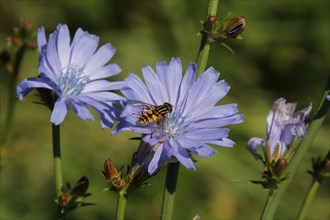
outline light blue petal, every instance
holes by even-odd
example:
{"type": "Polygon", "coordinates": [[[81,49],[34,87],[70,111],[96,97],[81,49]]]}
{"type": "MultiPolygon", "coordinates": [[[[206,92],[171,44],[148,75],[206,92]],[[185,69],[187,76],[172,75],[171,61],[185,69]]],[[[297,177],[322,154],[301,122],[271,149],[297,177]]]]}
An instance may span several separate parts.
{"type": "Polygon", "coordinates": [[[176,140],[179,142],[179,143],[181,147],[188,149],[192,148],[196,148],[200,147],[204,145],[204,142],[194,138],[195,137],[189,137],[187,134],[186,136],[182,136],[176,140]]]}
{"type": "Polygon", "coordinates": [[[79,97],[84,97],[86,96],[94,99],[98,101],[99,102],[112,102],[121,100],[125,100],[125,98],[115,93],[111,92],[92,92],[90,93],[84,93],[79,95],[79,97]]]}
{"type": "Polygon", "coordinates": [[[217,81],[220,74],[213,68],[209,68],[199,77],[193,85],[188,95],[186,108],[183,112],[183,116],[189,115],[193,112],[200,109],[201,103],[202,102],[206,100],[211,98],[213,101],[213,97],[216,97],[216,93],[215,95],[213,89],[217,81]]]}
{"type": "Polygon", "coordinates": [[[224,80],[220,80],[222,81],[217,82],[216,85],[218,89],[217,88],[218,99],[220,100],[224,97],[226,96],[230,89],[230,87],[228,83],[224,80]]]}
{"type": "Polygon", "coordinates": [[[80,28],[78,28],[75,33],[71,46],[71,48],[78,42],[82,39],[81,38],[86,32],[84,31],[80,28]]]}
{"type": "Polygon", "coordinates": [[[210,128],[206,129],[198,129],[192,130],[188,133],[183,136],[185,137],[198,140],[198,141],[202,141],[206,142],[214,140],[219,140],[228,136],[229,129],[225,128],[210,128]]]}
{"type": "Polygon", "coordinates": [[[159,81],[163,83],[165,88],[166,88],[167,98],[167,102],[174,104],[176,103],[182,78],[182,64],[180,58],[172,58],[167,68],[162,68],[162,66],[156,66],[157,68],[157,73],[159,80],[159,81]]]}
{"type": "Polygon", "coordinates": [[[228,147],[233,147],[235,143],[235,142],[227,138],[221,138],[223,139],[212,141],[207,141],[208,144],[214,144],[219,146],[228,147]]]}
{"type": "Polygon", "coordinates": [[[54,71],[51,67],[47,61],[47,59],[45,58],[43,59],[41,59],[38,66],[38,71],[41,75],[42,73],[44,74],[54,82],[58,82],[58,77],[56,73],[54,73],[54,71]]]}
{"type": "Polygon", "coordinates": [[[143,102],[151,104],[154,102],[151,99],[150,95],[145,85],[141,79],[135,74],[130,74],[125,80],[127,87],[123,88],[121,91],[126,98],[130,100],[142,101],[143,102]]]}
{"type": "Polygon", "coordinates": [[[122,89],[125,85],[125,83],[121,81],[115,82],[110,82],[106,80],[97,80],[89,83],[85,86],[82,92],[83,93],[94,92],[101,91],[118,90],[122,89]]]}
{"type": "MultiPolygon", "coordinates": [[[[142,72],[148,89],[150,94],[152,94],[152,99],[155,103],[153,104],[158,105],[165,103],[163,102],[168,102],[167,94],[166,93],[166,89],[163,83],[165,82],[160,82],[156,74],[153,69],[149,66],[142,68],[142,72]]],[[[163,69],[161,70],[168,73],[168,67],[165,62],[160,62],[158,63],[157,64],[157,69],[163,69]]]]}
{"type": "MultiPolygon", "coordinates": [[[[58,42],[57,41],[58,30],[51,34],[48,41],[46,55],[44,58],[46,60],[48,67],[56,76],[56,78],[59,78],[60,75],[59,75],[62,69],[58,54],[57,47],[58,42]]],[[[59,26],[58,27],[59,29],[59,26]]]]}
{"type": "Polygon", "coordinates": [[[201,121],[196,121],[195,124],[195,128],[205,128],[220,127],[228,125],[233,124],[241,123],[243,121],[244,115],[240,114],[234,114],[236,115],[229,116],[227,117],[214,119],[214,118],[205,119],[201,121]]]}
{"type": "Polygon", "coordinates": [[[121,72],[121,68],[116,64],[110,64],[101,68],[97,73],[90,75],[90,80],[94,80],[99,79],[110,77],[116,75],[121,72]]]}
{"type": "Polygon", "coordinates": [[[62,91],[61,89],[56,82],[52,81],[52,79],[47,77],[49,76],[45,75],[47,74],[42,73],[40,73],[40,77],[42,81],[48,84],[57,95],[58,97],[62,97],[62,91]]]}
{"type": "Polygon", "coordinates": [[[286,100],[283,98],[279,98],[279,99],[275,101],[271,109],[268,114],[266,121],[266,126],[267,134],[278,132],[281,128],[285,121],[289,120],[293,113],[296,107],[296,103],[287,103],[286,105],[286,100]]]}
{"type": "Polygon", "coordinates": [[[93,75],[95,73],[96,73],[101,70],[101,69],[113,56],[115,52],[115,50],[111,45],[109,42],[98,49],[96,53],[90,58],[87,64],[84,69],[85,70],[83,71],[89,75],[93,75]]]}
{"type": "Polygon", "coordinates": [[[223,98],[224,95],[228,93],[230,86],[223,80],[216,83],[217,84],[210,85],[209,84],[208,89],[205,89],[205,93],[206,95],[209,94],[207,98],[201,99],[198,104],[195,105],[198,106],[203,106],[203,108],[198,108],[198,111],[194,110],[192,110],[190,114],[192,116],[190,117],[196,118],[200,115],[206,115],[208,111],[210,111],[219,100],[223,98]]]}
{"type": "Polygon", "coordinates": [[[29,78],[24,80],[17,86],[16,91],[17,97],[21,100],[32,90],[36,88],[44,88],[52,90],[52,89],[49,85],[44,82],[39,78],[35,77],[36,78],[29,78]]]}
{"type": "MultiPolygon", "coordinates": [[[[72,45],[71,51],[71,55],[70,64],[78,65],[80,68],[84,68],[86,64],[87,65],[90,65],[89,61],[94,53],[97,47],[99,39],[100,38],[96,36],[85,32],[81,37],[79,41],[72,45]]],[[[89,72],[84,69],[84,73],[88,75],[89,75],[89,72]]]]}
{"type": "Polygon", "coordinates": [[[262,161],[262,156],[259,154],[257,150],[260,144],[261,144],[264,149],[265,144],[265,140],[261,138],[257,137],[254,137],[252,138],[248,141],[247,146],[248,149],[252,154],[255,158],[256,159],[261,159],[262,161]]]}
{"type": "Polygon", "coordinates": [[[190,156],[189,152],[187,150],[180,146],[180,144],[172,139],[171,144],[173,148],[177,149],[176,153],[175,151],[174,154],[174,155],[180,163],[184,166],[189,169],[193,169],[196,170],[196,169],[190,156]]]}
{"type": "Polygon", "coordinates": [[[53,111],[51,117],[50,121],[56,125],[58,125],[62,123],[67,113],[68,108],[69,106],[69,102],[67,103],[68,102],[64,99],[58,99],[55,103],[53,111]]]}
{"type": "Polygon", "coordinates": [[[231,116],[237,113],[238,111],[238,105],[236,104],[228,104],[226,105],[216,106],[212,108],[209,108],[208,111],[201,111],[201,113],[197,115],[197,113],[194,118],[197,121],[201,121],[205,119],[207,120],[210,119],[224,118],[225,117],[231,116]]]}
{"type": "Polygon", "coordinates": [[[150,175],[151,174],[155,172],[158,168],[158,165],[160,158],[161,155],[163,150],[163,144],[160,144],[155,152],[155,153],[148,167],[148,171],[150,175]]]}
{"type": "Polygon", "coordinates": [[[196,64],[192,63],[191,62],[188,66],[186,71],[183,77],[182,81],[180,85],[179,93],[177,95],[177,100],[175,104],[174,103],[175,108],[181,108],[177,110],[181,111],[184,107],[186,102],[187,96],[189,93],[196,79],[196,75],[197,71],[196,68],[196,64]]]}
{"type": "Polygon", "coordinates": [[[204,157],[209,157],[213,155],[216,151],[215,149],[209,146],[198,140],[190,138],[183,138],[183,137],[177,140],[179,142],[180,146],[199,156],[204,157]]]}
{"type": "Polygon", "coordinates": [[[38,29],[37,40],[39,50],[41,53],[42,55],[45,49],[46,50],[47,41],[46,38],[45,29],[46,28],[42,27],[38,29]]]}
{"type": "Polygon", "coordinates": [[[69,30],[67,25],[61,25],[58,30],[57,48],[58,54],[60,61],[62,67],[66,67],[69,63],[70,57],[70,35],[69,30]]]}
{"type": "Polygon", "coordinates": [[[201,157],[208,158],[215,154],[216,153],[218,152],[213,148],[208,145],[204,144],[203,146],[196,148],[189,148],[189,151],[201,157]]]}
{"type": "Polygon", "coordinates": [[[72,107],[74,111],[81,119],[86,120],[94,120],[94,118],[93,116],[85,105],[79,101],[75,99],[72,100],[75,100],[71,102],[72,106],[72,107]]]}

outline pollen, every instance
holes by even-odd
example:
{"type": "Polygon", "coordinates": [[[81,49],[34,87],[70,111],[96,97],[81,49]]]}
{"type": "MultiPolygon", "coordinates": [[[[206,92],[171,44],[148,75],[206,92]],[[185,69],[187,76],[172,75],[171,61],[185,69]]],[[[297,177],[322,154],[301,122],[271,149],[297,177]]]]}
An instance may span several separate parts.
{"type": "Polygon", "coordinates": [[[82,92],[84,88],[90,81],[90,80],[89,76],[84,73],[82,68],[76,65],[72,64],[62,69],[60,74],[61,76],[59,80],[59,85],[62,90],[64,96],[65,95],[69,95],[74,96],[78,95],[82,92]]]}

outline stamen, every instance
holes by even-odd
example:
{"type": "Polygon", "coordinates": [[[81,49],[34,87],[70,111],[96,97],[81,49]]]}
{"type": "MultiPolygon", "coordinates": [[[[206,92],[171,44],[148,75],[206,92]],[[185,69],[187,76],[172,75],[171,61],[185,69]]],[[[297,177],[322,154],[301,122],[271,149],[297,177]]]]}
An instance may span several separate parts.
{"type": "Polygon", "coordinates": [[[86,85],[86,84],[90,82],[90,80],[89,76],[85,74],[79,66],[72,64],[68,66],[63,68],[61,72],[61,76],[59,80],[59,85],[64,95],[70,95],[75,96],[80,94],[83,90],[86,85]]]}
{"type": "Polygon", "coordinates": [[[182,115],[180,112],[174,112],[172,113],[167,115],[167,119],[164,120],[163,129],[161,129],[163,132],[163,136],[165,136],[168,138],[174,138],[178,136],[182,135],[188,132],[192,129],[193,121],[190,120],[189,117],[183,116],[182,115]]]}

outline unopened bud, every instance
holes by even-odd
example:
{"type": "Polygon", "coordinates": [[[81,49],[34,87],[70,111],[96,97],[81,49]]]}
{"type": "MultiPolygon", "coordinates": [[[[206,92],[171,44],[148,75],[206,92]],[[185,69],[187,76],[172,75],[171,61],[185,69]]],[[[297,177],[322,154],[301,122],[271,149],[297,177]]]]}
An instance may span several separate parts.
{"type": "Polygon", "coordinates": [[[237,38],[238,35],[244,31],[246,24],[245,18],[241,16],[240,17],[234,18],[228,20],[223,23],[223,29],[221,34],[220,34],[224,39],[233,38],[237,38]]]}
{"type": "Polygon", "coordinates": [[[114,180],[119,178],[120,176],[115,166],[111,160],[109,159],[105,161],[104,166],[104,171],[102,171],[103,174],[108,181],[111,182],[114,180]]]}
{"type": "Polygon", "coordinates": [[[89,180],[84,176],[80,178],[70,192],[71,195],[74,196],[80,197],[84,197],[88,188],[89,184],[89,180]]]}
{"type": "Polygon", "coordinates": [[[27,33],[29,33],[33,31],[34,29],[34,27],[32,21],[29,19],[25,19],[22,21],[22,25],[21,23],[23,30],[27,33]]]}

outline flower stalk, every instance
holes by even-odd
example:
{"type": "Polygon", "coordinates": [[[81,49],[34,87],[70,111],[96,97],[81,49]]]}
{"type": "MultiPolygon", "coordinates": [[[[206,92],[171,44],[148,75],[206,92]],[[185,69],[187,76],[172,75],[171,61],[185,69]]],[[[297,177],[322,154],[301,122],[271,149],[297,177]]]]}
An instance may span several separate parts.
{"type": "Polygon", "coordinates": [[[176,189],[176,184],[177,182],[180,165],[180,163],[170,163],[167,168],[166,180],[164,189],[163,200],[162,210],[161,219],[163,220],[168,219],[172,219],[173,207],[175,197],[176,189]]]}
{"type": "MultiPolygon", "coordinates": [[[[209,35],[204,33],[202,37],[202,38],[199,51],[198,53],[197,62],[197,74],[200,75],[206,68],[211,47],[211,41],[207,38],[209,38],[209,35]]],[[[218,0],[209,0],[209,4],[207,13],[205,21],[207,21],[208,17],[212,16],[216,16],[217,12],[218,2],[218,0]]]]}
{"type": "Polygon", "coordinates": [[[329,106],[329,102],[326,98],[326,95],[329,94],[330,88],[330,77],[329,77],[325,90],[319,105],[318,109],[311,122],[307,132],[306,136],[300,143],[297,150],[291,160],[287,168],[287,173],[290,174],[285,181],[283,181],[278,189],[273,192],[273,194],[269,194],[262,214],[260,219],[272,219],[278,206],[292,179],[308,150],[317,134],[326,116],[329,106]]]}
{"type": "Polygon", "coordinates": [[[54,125],[53,123],[52,127],[53,145],[53,152],[54,164],[55,182],[56,192],[57,198],[61,195],[63,186],[63,178],[62,169],[61,158],[60,139],[60,125],[54,125]]]}
{"type": "Polygon", "coordinates": [[[313,179],[312,183],[300,210],[299,215],[297,219],[301,220],[305,219],[307,213],[310,208],[315,197],[317,191],[320,185],[324,179],[325,177],[330,176],[330,150],[325,158],[322,162],[319,157],[317,160],[313,160],[313,171],[308,172],[312,175],[313,179]]]}
{"type": "Polygon", "coordinates": [[[9,147],[11,143],[12,129],[12,125],[15,112],[16,96],[16,84],[22,60],[27,49],[27,43],[23,43],[16,53],[14,59],[13,67],[13,71],[9,76],[7,87],[8,96],[7,105],[6,117],[4,127],[4,139],[3,143],[5,147],[9,147]]]}
{"type": "Polygon", "coordinates": [[[116,212],[116,220],[124,220],[125,209],[127,200],[127,196],[126,191],[125,189],[118,191],[117,207],[116,212]]]}

